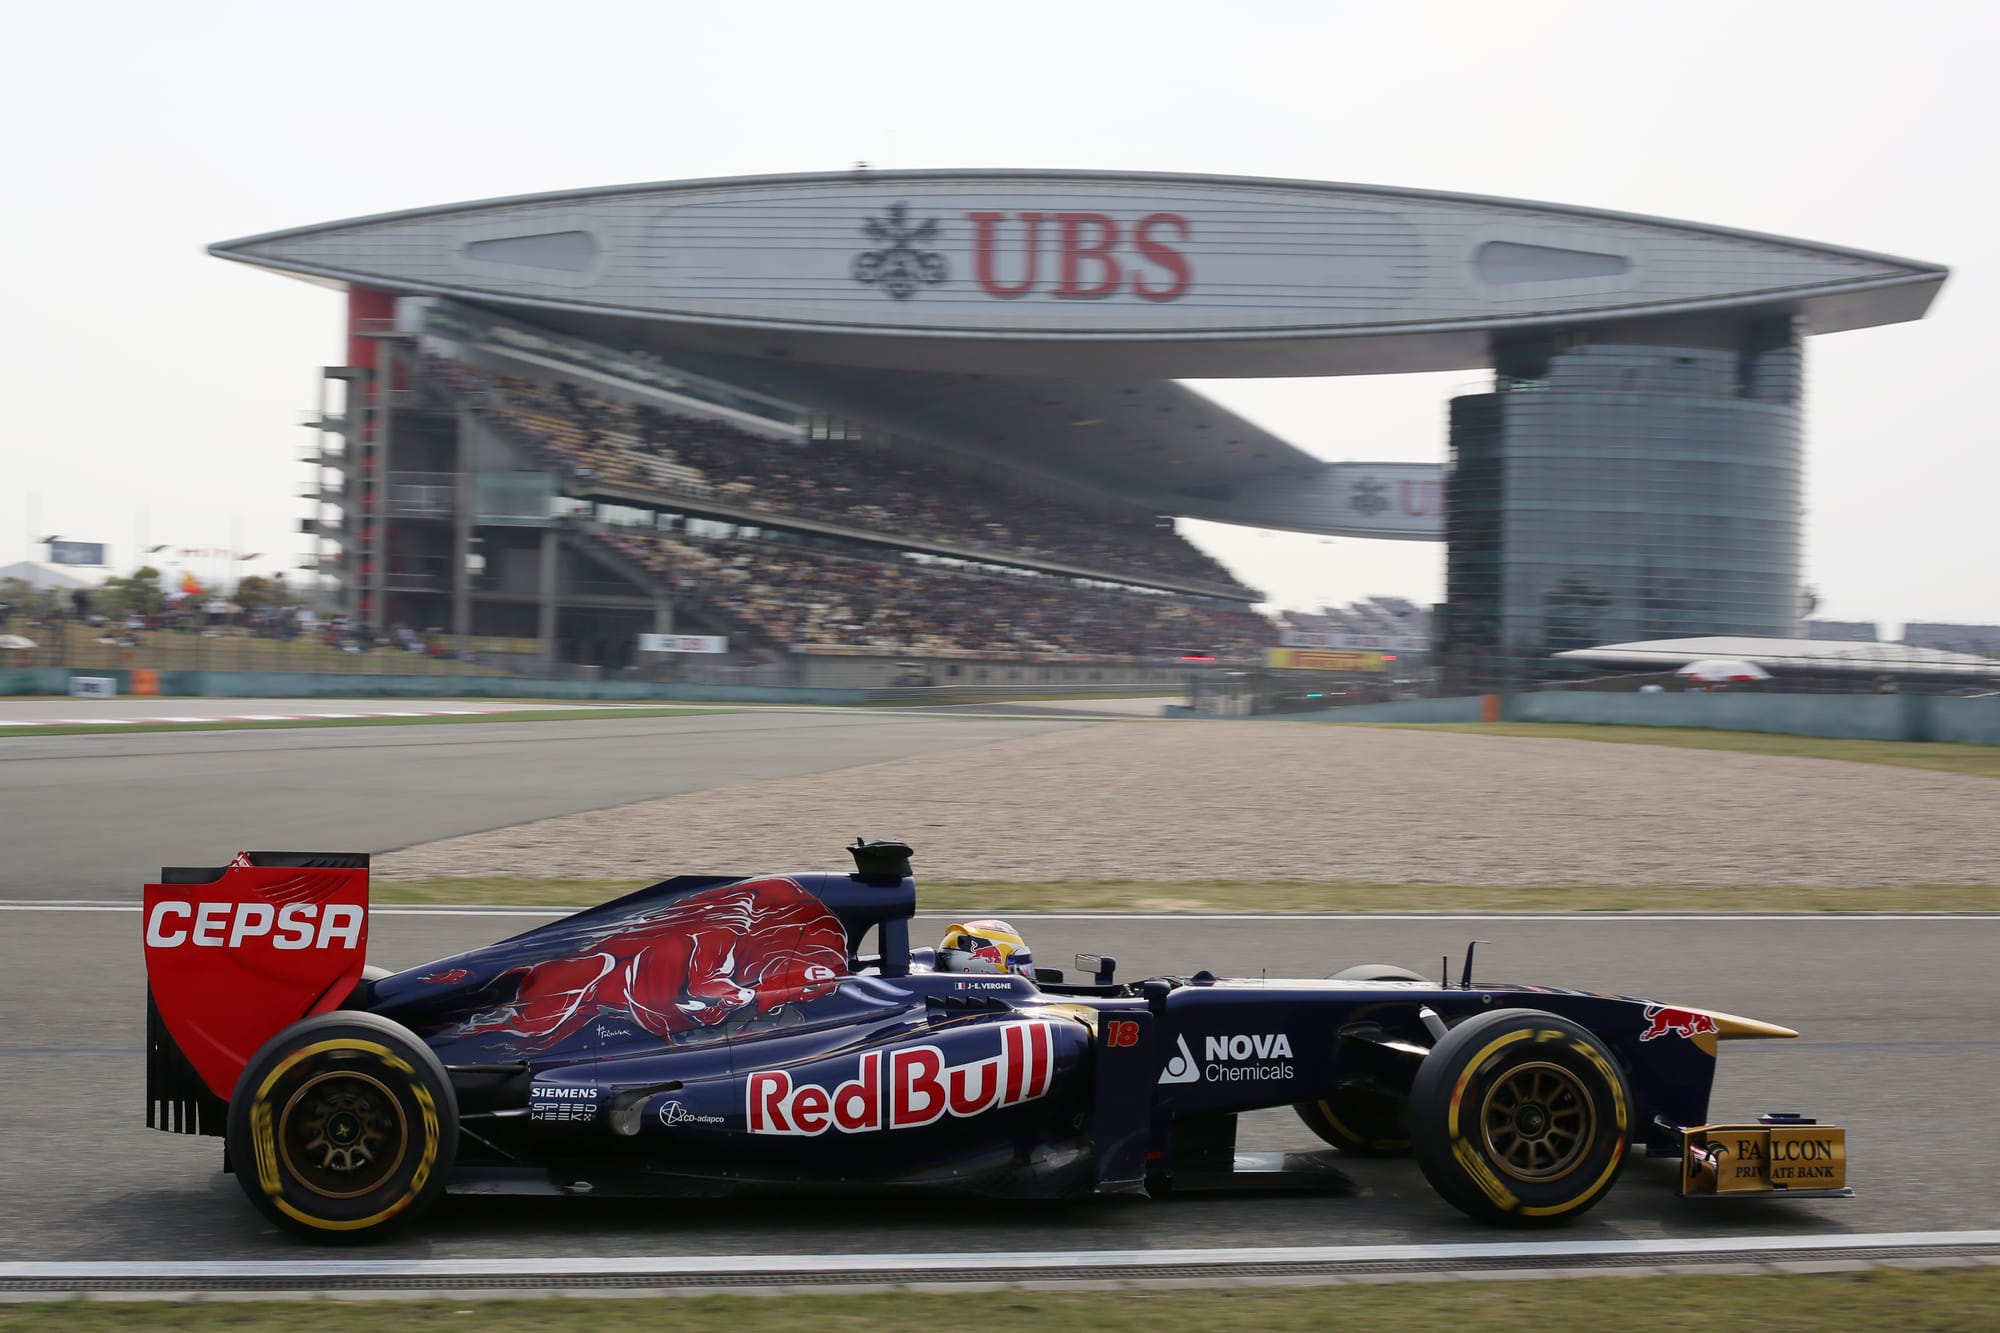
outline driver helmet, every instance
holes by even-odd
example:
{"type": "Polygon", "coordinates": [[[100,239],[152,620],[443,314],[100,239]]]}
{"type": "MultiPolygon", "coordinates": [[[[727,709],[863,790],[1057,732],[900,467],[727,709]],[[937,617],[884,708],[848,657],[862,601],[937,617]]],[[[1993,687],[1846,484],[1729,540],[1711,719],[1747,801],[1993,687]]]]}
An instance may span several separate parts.
{"type": "Polygon", "coordinates": [[[1033,979],[1033,961],[1031,951],[1022,936],[1007,922],[995,919],[982,919],[949,926],[937,950],[935,968],[941,972],[1004,974],[1016,974],[1033,979]]]}

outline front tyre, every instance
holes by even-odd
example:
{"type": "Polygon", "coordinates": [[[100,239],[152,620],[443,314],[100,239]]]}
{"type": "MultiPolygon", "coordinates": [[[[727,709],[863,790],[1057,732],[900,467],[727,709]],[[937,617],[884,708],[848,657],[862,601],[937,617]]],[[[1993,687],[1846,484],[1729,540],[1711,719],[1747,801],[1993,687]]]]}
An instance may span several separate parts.
{"type": "Polygon", "coordinates": [[[416,1217],[441,1194],[454,1161],[458,1127],[455,1095],[442,1064],[425,1044],[401,1025],[366,1012],[336,1011],[301,1020],[271,1039],[247,1065],[230,1102],[226,1141],[239,1183],[258,1210],[284,1230],[324,1244],[373,1240],[416,1217]]]}
{"type": "MultiPolygon", "coordinates": [[[[1361,1078],[1344,1081],[1324,1097],[1295,1103],[1293,1109],[1303,1123],[1321,1139],[1346,1154],[1367,1157],[1398,1157],[1410,1154],[1411,1142],[1404,1096],[1372,1079],[1361,1078]]],[[[1397,965],[1376,963],[1351,966],[1329,975],[1329,981],[1388,981],[1429,983],[1429,979],[1397,965]]]]}
{"type": "Polygon", "coordinates": [[[1295,1114],[1323,1141],[1349,1155],[1365,1157],[1396,1157],[1409,1155],[1412,1146],[1402,1099],[1371,1085],[1354,1084],[1335,1088],[1326,1097],[1294,1103],[1295,1114]]]}
{"type": "Polygon", "coordinates": [[[1516,1009],[1480,1015],[1455,1026],[1422,1061],[1410,1092],[1409,1113],[1414,1154],[1426,1178],[1444,1199],[1478,1221],[1531,1228],[1565,1222],[1581,1215],[1608,1193],[1625,1162],[1631,1131],[1632,1100],[1626,1081],[1604,1044],[1583,1026],[1548,1012],[1516,1009]]]}

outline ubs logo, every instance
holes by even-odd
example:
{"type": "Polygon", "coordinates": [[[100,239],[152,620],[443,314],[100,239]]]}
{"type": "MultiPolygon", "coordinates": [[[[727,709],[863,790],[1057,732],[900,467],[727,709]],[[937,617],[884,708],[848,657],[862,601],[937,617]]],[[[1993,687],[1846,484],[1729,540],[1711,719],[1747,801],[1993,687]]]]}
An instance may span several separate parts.
{"type": "Polygon", "coordinates": [[[906,300],[923,285],[937,286],[950,276],[946,258],[937,251],[920,248],[936,239],[939,221],[935,218],[913,225],[909,222],[907,202],[898,202],[888,209],[886,219],[868,218],[863,228],[864,235],[882,245],[879,249],[865,251],[854,257],[853,278],[864,285],[878,285],[894,299],[906,300]]]}

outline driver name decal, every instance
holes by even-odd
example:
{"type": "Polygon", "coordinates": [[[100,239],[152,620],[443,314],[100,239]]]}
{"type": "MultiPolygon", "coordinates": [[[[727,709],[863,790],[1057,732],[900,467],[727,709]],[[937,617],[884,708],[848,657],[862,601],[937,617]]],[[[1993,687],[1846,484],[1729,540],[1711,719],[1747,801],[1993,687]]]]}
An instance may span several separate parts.
{"type": "Polygon", "coordinates": [[[927,1045],[863,1054],[855,1077],[831,1089],[811,1083],[795,1083],[784,1069],[751,1074],[745,1084],[747,1126],[751,1134],[815,1136],[834,1130],[847,1134],[922,1127],[950,1115],[960,1118],[1043,1097],[1053,1083],[1053,1043],[1048,1023],[1033,1021],[1002,1026],[999,1054],[961,1065],[947,1065],[939,1047],[927,1045]]]}

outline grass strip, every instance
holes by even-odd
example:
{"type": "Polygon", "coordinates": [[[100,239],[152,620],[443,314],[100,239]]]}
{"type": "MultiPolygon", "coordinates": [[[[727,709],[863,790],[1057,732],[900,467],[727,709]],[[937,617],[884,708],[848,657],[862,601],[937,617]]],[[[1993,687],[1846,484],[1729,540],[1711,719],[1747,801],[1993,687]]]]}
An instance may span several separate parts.
{"type": "Polygon", "coordinates": [[[1385,1330],[1477,1329],[1482,1333],[1548,1333],[1552,1329],[1700,1329],[1707,1333],[1875,1333],[1923,1333],[2000,1328],[2000,1267],[1823,1274],[1707,1275],[1692,1271],[1663,1276],[1194,1289],[1049,1292],[1013,1290],[948,1295],[935,1292],[660,1298],[471,1300],[456,1295],[425,1300],[147,1303],[68,1301],[0,1307],[0,1330],[17,1333],[116,1333],[123,1330],[247,1330],[308,1333],[355,1325],[376,1333],[403,1333],[460,1325],[490,1333],[594,1333],[605,1328],[755,1329],[763,1333],[931,1333],[943,1324],[966,1323],[988,1333],[1043,1333],[1052,1328],[1085,1328],[1100,1333],[1175,1333],[1179,1330],[1252,1329],[1282,1332],[1363,1328],[1385,1330]],[[976,1309],[977,1319],[939,1319],[940,1308],[976,1309]]]}
{"type": "Polygon", "coordinates": [[[2000,777],[2000,745],[1889,741],[1815,737],[1773,733],[1601,724],[1503,722],[1424,724],[1354,723],[1392,729],[1607,742],[1837,760],[2000,777]]]}
{"type": "Polygon", "coordinates": [[[414,717],[299,718],[264,721],[215,721],[26,726],[0,724],[0,738],[77,735],[120,735],[161,732],[467,724],[504,722],[587,721],[694,716],[742,711],[731,707],[661,707],[656,705],[642,708],[542,708],[471,714],[448,714],[414,717]]]}
{"type": "MultiPolygon", "coordinates": [[[[925,912],[978,911],[1391,912],[1854,911],[2000,911],[2000,886],[1813,887],[1809,886],[1698,887],[1492,886],[1413,884],[1209,881],[929,882],[920,881],[919,905],[925,912]]],[[[371,894],[376,903],[588,906],[655,882],[647,879],[535,878],[472,876],[372,881],[371,894]]]]}

